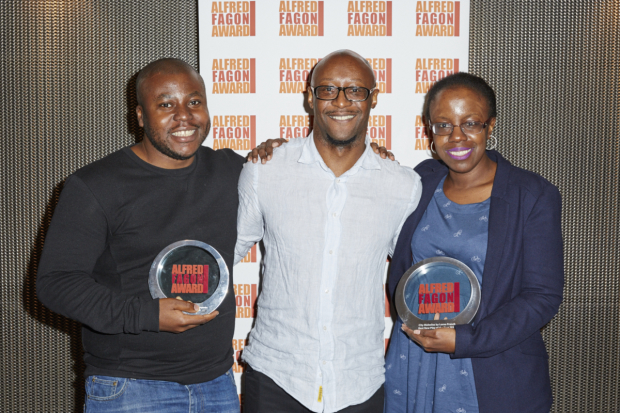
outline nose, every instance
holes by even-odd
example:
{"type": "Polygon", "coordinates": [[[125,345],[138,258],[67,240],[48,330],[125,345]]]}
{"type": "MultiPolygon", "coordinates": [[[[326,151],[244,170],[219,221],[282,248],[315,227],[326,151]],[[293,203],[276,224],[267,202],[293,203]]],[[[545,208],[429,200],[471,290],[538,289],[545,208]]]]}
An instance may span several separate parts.
{"type": "Polygon", "coordinates": [[[344,90],[339,90],[339,93],[336,99],[332,100],[332,104],[338,107],[345,107],[351,105],[351,102],[347,99],[346,98],[344,90]]]}
{"type": "Polygon", "coordinates": [[[453,130],[449,137],[449,140],[453,142],[458,142],[462,141],[467,140],[467,137],[463,132],[460,127],[461,126],[454,126],[453,130]]]}
{"type": "Polygon", "coordinates": [[[179,121],[185,121],[191,119],[192,115],[192,114],[189,108],[183,105],[180,105],[175,113],[174,118],[174,120],[179,121]]]}

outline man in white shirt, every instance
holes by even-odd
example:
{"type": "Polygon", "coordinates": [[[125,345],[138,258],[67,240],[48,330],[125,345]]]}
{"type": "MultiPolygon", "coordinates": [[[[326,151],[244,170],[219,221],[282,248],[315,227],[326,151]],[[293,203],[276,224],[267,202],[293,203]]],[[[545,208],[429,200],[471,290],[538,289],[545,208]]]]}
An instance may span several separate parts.
{"type": "Polygon", "coordinates": [[[308,102],[314,113],[314,132],[307,138],[295,139],[275,150],[271,162],[245,164],[239,183],[238,237],[235,252],[235,263],[239,262],[256,241],[263,239],[265,248],[262,290],[258,300],[256,322],[242,356],[247,364],[245,387],[245,408],[247,412],[383,412],[384,371],[384,298],[382,287],[384,280],[386,256],[392,253],[401,225],[418,204],[421,192],[420,178],[414,171],[373,154],[366,133],[370,111],[377,103],[377,93],[373,71],[362,57],[352,51],[335,51],[316,65],[308,92],[308,102]]]}

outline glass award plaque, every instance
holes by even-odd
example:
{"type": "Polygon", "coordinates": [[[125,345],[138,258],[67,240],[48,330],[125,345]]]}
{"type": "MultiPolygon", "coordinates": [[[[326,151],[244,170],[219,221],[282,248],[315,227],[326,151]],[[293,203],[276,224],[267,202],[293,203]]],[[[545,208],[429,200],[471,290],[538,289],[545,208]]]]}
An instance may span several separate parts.
{"type": "Polygon", "coordinates": [[[169,245],[160,252],[152,263],[149,275],[149,288],[153,299],[164,298],[177,298],[200,305],[200,310],[195,313],[185,313],[191,315],[197,315],[208,314],[215,310],[222,302],[228,292],[229,278],[229,272],[224,260],[215,248],[203,242],[192,240],[183,240],[169,245]]]}
{"type": "Polygon", "coordinates": [[[467,324],[473,319],[480,305],[480,285],[474,273],[467,265],[456,259],[445,257],[433,257],[421,261],[409,268],[402,277],[395,292],[395,307],[403,323],[413,330],[452,327],[459,324],[467,324]]]}

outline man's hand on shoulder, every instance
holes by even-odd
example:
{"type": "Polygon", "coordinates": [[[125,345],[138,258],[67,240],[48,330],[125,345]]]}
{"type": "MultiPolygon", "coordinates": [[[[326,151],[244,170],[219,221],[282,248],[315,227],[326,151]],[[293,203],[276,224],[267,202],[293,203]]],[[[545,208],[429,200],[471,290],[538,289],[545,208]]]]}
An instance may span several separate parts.
{"type": "Polygon", "coordinates": [[[395,161],[395,157],[393,153],[389,151],[384,147],[383,146],[379,147],[377,143],[371,141],[370,145],[374,153],[378,154],[383,159],[389,158],[390,160],[395,161]]]}
{"type": "Polygon", "coordinates": [[[168,332],[179,333],[206,323],[210,321],[220,313],[216,311],[206,315],[188,315],[183,313],[183,311],[193,313],[199,311],[199,306],[189,302],[172,298],[159,299],[159,330],[168,332]]]}
{"type": "Polygon", "coordinates": [[[274,148],[278,147],[287,142],[287,140],[281,138],[279,139],[269,139],[259,145],[255,148],[248,154],[246,158],[248,162],[257,163],[259,159],[263,165],[272,158],[274,148]]]}

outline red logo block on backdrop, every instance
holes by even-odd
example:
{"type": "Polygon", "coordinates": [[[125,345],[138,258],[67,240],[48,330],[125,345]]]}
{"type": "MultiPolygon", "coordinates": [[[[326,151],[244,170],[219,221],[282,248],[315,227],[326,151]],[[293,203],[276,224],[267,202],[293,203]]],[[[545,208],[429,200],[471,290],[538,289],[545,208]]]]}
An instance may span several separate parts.
{"type": "Polygon", "coordinates": [[[347,32],[347,36],[392,36],[392,1],[349,1],[347,9],[347,21],[348,27],[347,32]]]}
{"type": "Polygon", "coordinates": [[[255,306],[257,295],[257,284],[233,284],[233,288],[235,293],[236,309],[236,318],[255,318],[255,306]]]}
{"type": "Polygon", "coordinates": [[[373,70],[375,77],[376,83],[377,81],[376,87],[379,89],[380,93],[392,93],[392,58],[366,58],[373,70]]]}
{"type": "Polygon", "coordinates": [[[430,142],[428,136],[426,135],[426,131],[421,116],[417,114],[415,122],[415,145],[414,150],[419,151],[425,151],[430,150],[430,142]]]}
{"type": "Polygon", "coordinates": [[[313,120],[313,116],[309,115],[280,115],[279,130],[280,131],[279,138],[288,140],[292,138],[307,137],[312,128],[313,120]]]}
{"type": "Polygon", "coordinates": [[[459,59],[443,58],[416,58],[415,75],[416,84],[415,89],[415,94],[426,94],[432,85],[437,81],[442,79],[447,76],[455,73],[459,71],[459,59]]]}
{"type": "Polygon", "coordinates": [[[239,94],[256,93],[256,80],[255,82],[256,67],[255,58],[239,58],[235,59],[213,59],[212,68],[213,94],[239,94]]]}
{"type": "MultiPolygon", "coordinates": [[[[241,263],[256,263],[257,261],[257,247],[255,243],[254,245],[246,255],[240,262],[241,263]]],[[[252,141],[252,144],[251,148],[252,150],[255,146],[254,145],[255,141],[252,141]]],[[[255,115],[251,117],[255,118],[255,115]]],[[[255,131],[255,126],[253,130],[255,131]]]]}
{"type": "Polygon", "coordinates": [[[324,8],[323,1],[280,1],[279,10],[279,36],[323,36],[324,30],[324,8]]]}
{"type": "Polygon", "coordinates": [[[243,373],[245,369],[245,363],[242,362],[241,358],[241,354],[244,347],[248,344],[248,339],[233,339],[232,341],[234,353],[234,360],[233,369],[234,373],[243,373]]]}
{"type": "Polygon", "coordinates": [[[212,26],[212,37],[242,37],[255,36],[255,1],[213,1],[211,10],[212,26]]]}
{"type": "MultiPolygon", "coordinates": [[[[241,150],[245,151],[253,149],[256,145],[256,115],[215,115],[212,120],[213,149],[229,148],[235,150],[241,150]]],[[[256,262],[256,244],[248,255],[249,257],[253,253],[254,261],[251,262],[256,262]]],[[[246,262],[245,257],[242,262],[246,262]]]]}
{"type": "Polygon", "coordinates": [[[415,20],[416,24],[416,36],[457,37],[460,35],[460,1],[417,1],[416,6],[415,20]]]}
{"type": "Polygon", "coordinates": [[[280,83],[279,88],[279,93],[302,93],[306,91],[308,86],[310,72],[320,59],[316,58],[281,58],[279,64],[279,79],[280,83]]]}
{"type": "Polygon", "coordinates": [[[372,142],[376,143],[380,146],[384,146],[386,149],[391,150],[391,141],[392,119],[392,115],[371,115],[369,118],[369,122],[367,132],[372,142]]]}

